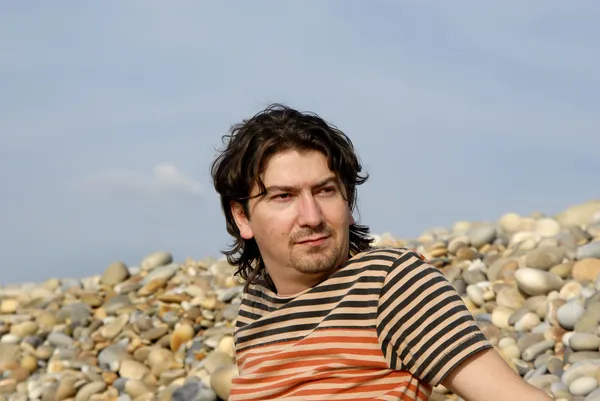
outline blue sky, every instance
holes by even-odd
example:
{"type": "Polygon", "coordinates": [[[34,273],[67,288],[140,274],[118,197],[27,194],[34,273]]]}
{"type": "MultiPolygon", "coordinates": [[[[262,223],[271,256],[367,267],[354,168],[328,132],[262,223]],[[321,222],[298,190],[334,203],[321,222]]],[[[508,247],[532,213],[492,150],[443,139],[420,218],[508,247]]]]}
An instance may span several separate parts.
{"type": "Polygon", "coordinates": [[[2,258],[0,283],[40,281],[50,277],[80,277],[101,273],[110,262],[120,259],[132,267],[153,250],[170,250],[177,260],[215,256],[230,242],[207,169],[229,126],[275,101],[316,112],[345,131],[351,137],[371,178],[359,191],[359,218],[377,233],[390,232],[399,237],[413,237],[433,226],[450,226],[458,220],[495,220],[510,211],[526,214],[539,210],[551,215],[570,205],[600,197],[600,112],[600,48],[599,3],[591,1],[474,2],[360,1],[311,1],[300,2],[246,1],[212,2],[121,2],[1,2],[0,7],[0,166],[3,195],[0,199],[0,254],[2,258]]]}

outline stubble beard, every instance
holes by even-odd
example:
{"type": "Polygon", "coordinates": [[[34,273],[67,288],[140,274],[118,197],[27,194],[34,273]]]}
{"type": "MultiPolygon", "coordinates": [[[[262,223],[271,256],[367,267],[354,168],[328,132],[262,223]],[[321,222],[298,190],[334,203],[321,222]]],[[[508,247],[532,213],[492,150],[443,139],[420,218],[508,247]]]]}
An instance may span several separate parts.
{"type": "Polygon", "coordinates": [[[301,273],[314,275],[332,272],[336,269],[340,259],[341,247],[337,240],[336,232],[324,223],[318,227],[310,229],[306,229],[296,233],[290,239],[290,248],[289,261],[292,268],[301,273]],[[296,243],[313,236],[320,236],[322,235],[327,236],[325,242],[319,245],[301,245],[296,243]]]}
{"type": "Polygon", "coordinates": [[[340,254],[340,249],[338,245],[334,243],[334,237],[329,237],[324,245],[316,246],[311,246],[306,249],[292,249],[290,253],[290,266],[302,274],[319,274],[333,271],[337,266],[340,254]]]}

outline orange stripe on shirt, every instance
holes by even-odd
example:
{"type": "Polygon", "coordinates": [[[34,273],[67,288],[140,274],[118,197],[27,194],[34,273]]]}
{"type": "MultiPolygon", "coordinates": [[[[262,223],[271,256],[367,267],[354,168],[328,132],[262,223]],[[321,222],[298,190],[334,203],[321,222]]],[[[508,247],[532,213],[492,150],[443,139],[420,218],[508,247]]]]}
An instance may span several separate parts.
{"type": "MultiPolygon", "coordinates": [[[[360,375],[363,379],[368,376],[375,378],[379,376],[383,377],[389,374],[389,372],[378,369],[359,369],[353,368],[349,369],[343,368],[337,368],[333,374],[336,376],[342,378],[347,378],[352,379],[352,376],[360,375]]],[[[241,385],[246,384],[264,383],[264,384],[278,381],[282,381],[289,378],[298,376],[298,372],[293,372],[293,373],[269,375],[263,375],[259,379],[253,376],[247,377],[236,377],[236,382],[241,385]]],[[[329,365],[318,368],[314,371],[327,371],[331,377],[331,373],[329,365]]],[[[273,372],[278,372],[279,370],[273,372]]]]}
{"type": "MultiPolygon", "coordinates": [[[[232,395],[248,395],[269,390],[282,389],[271,393],[269,398],[274,399],[281,397],[309,396],[322,395],[357,394],[373,392],[387,394],[396,393],[395,389],[399,386],[404,386],[409,392],[414,393],[418,392],[417,384],[409,373],[394,371],[387,371],[386,376],[374,380],[394,379],[388,383],[369,384],[372,379],[364,376],[359,376],[351,378],[327,378],[327,376],[331,376],[331,372],[324,372],[320,375],[311,376],[310,381],[303,378],[274,385],[268,386],[261,386],[244,388],[239,382],[239,378],[234,378],[236,386],[232,389],[232,395]],[[342,387],[331,387],[331,385],[339,385],[348,384],[350,386],[342,387]],[[325,388],[313,388],[324,384],[325,388]],[[298,388],[298,384],[302,384],[302,388],[298,388]]],[[[247,400],[264,399],[257,395],[258,398],[251,397],[247,400]]],[[[371,396],[368,400],[373,400],[371,396]]],[[[357,398],[352,398],[353,401],[357,398]]]]}
{"type": "Polygon", "coordinates": [[[250,355],[253,357],[259,357],[262,355],[269,355],[273,354],[273,350],[262,352],[258,351],[261,349],[268,348],[284,348],[290,345],[310,345],[331,343],[340,344],[344,344],[359,343],[360,345],[367,344],[378,344],[378,340],[376,336],[371,335],[362,337],[337,336],[326,336],[312,337],[296,341],[291,341],[281,342],[274,344],[267,344],[255,347],[242,352],[238,353],[237,359],[238,363],[243,364],[250,355]]]}
{"type": "MultiPolygon", "coordinates": [[[[258,386],[261,391],[282,388],[290,388],[300,383],[302,383],[309,387],[316,385],[333,384],[345,384],[350,383],[361,384],[360,388],[365,388],[370,386],[365,386],[365,381],[385,380],[392,372],[390,371],[382,377],[369,377],[368,373],[375,373],[372,371],[362,371],[366,373],[359,376],[341,377],[332,377],[332,371],[326,371],[319,374],[312,374],[309,381],[306,377],[298,376],[294,379],[281,381],[267,385],[263,380],[257,380],[254,384],[260,384],[265,383],[265,385],[258,386]]],[[[397,387],[398,383],[396,380],[390,383],[373,384],[372,387],[378,389],[392,389],[397,387]]],[[[256,387],[245,390],[241,390],[239,394],[245,394],[251,392],[256,391],[256,387]]],[[[341,388],[342,392],[354,391],[341,388]]],[[[243,383],[236,379],[236,384],[242,385],[243,383]]],[[[405,374],[406,378],[410,379],[410,375],[405,374]]],[[[393,375],[395,379],[400,375],[393,375]]]]}
{"type": "Polygon", "coordinates": [[[328,348],[326,349],[316,349],[280,352],[275,355],[267,356],[250,360],[244,364],[244,368],[248,369],[262,363],[267,359],[274,362],[296,359],[306,357],[316,357],[338,355],[343,355],[345,358],[339,357],[340,360],[346,359],[345,356],[352,358],[358,356],[370,356],[379,357],[381,354],[381,350],[377,349],[362,349],[340,348],[328,348]]]}

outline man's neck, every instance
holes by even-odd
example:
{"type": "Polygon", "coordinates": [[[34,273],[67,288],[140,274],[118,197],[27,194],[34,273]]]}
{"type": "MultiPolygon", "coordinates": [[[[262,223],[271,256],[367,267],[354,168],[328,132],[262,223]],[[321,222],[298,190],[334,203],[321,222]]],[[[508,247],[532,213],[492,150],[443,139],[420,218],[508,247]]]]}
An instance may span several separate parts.
{"type": "Polygon", "coordinates": [[[353,255],[349,254],[342,260],[338,261],[337,266],[330,271],[313,274],[301,273],[290,267],[285,272],[287,274],[276,277],[270,274],[268,269],[263,260],[264,275],[268,288],[279,296],[286,297],[291,297],[317,285],[327,279],[345,265],[349,259],[351,259],[353,255]]]}
{"type": "Polygon", "coordinates": [[[273,279],[273,282],[275,286],[277,295],[282,296],[293,296],[315,286],[327,278],[331,274],[319,274],[317,275],[313,275],[305,276],[307,275],[286,278],[277,280],[273,279]]]}

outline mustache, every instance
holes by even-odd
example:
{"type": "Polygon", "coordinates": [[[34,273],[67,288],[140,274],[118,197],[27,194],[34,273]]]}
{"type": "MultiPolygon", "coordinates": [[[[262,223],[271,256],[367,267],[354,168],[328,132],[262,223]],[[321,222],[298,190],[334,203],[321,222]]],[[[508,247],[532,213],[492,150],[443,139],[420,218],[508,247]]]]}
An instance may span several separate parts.
{"type": "Polygon", "coordinates": [[[322,223],[320,226],[312,228],[303,229],[293,234],[290,239],[290,244],[293,244],[314,236],[330,236],[332,232],[331,228],[322,223]]]}

